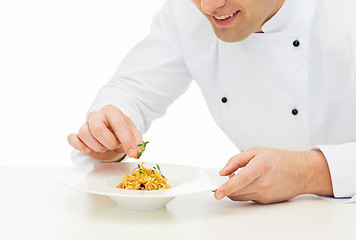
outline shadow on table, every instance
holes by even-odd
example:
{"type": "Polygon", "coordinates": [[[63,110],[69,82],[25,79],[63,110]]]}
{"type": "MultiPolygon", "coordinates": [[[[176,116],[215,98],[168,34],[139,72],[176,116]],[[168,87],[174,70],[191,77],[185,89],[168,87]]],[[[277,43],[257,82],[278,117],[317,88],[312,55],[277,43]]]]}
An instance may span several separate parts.
{"type": "Polygon", "coordinates": [[[301,218],[308,226],[312,226],[315,221],[322,221],[327,227],[329,224],[329,219],[332,209],[328,201],[312,196],[308,196],[298,197],[289,201],[274,204],[264,205],[252,202],[234,202],[228,199],[219,200],[215,200],[213,196],[208,194],[197,195],[182,197],[178,197],[169,203],[163,208],[155,210],[145,211],[130,210],[119,207],[110,197],[99,195],[87,194],[85,197],[86,206],[82,207],[88,217],[101,221],[115,223],[135,223],[139,222],[141,223],[150,222],[150,224],[157,224],[173,222],[206,222],[206,221],[219,223],[220,220],[227,219],[234,219],[235,223],[241,220],[241,224],[249,224],[253,225],[256,221],[268,221],[280,226],[299,224],[301,218]]]}
{"type": "Polygon", "coordinates": [[[126,209],[119,207],[109,196],[96,195],[88,195],[88,201],[91,202],[89,211],[92,217],[98,218],[102,218],[113,221],[111,220],[130,222],[137,222],[138,218],[141,221],[166,221],[172,218],[170,212],[166,207],[159,209],[146,211],[142,211],[126,209]]]}

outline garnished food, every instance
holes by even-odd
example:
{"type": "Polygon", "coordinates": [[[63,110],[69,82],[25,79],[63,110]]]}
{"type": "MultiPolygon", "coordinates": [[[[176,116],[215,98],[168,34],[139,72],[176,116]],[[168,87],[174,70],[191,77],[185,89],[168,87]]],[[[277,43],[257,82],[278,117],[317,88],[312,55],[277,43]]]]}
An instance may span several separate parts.
{"type": "Polygon", "coordinates": [[[136,146],[141,146],[141,150],[138,152],[137,157],[138,158],[140,158],[143,152],[145,151],[147,143],[149,143],[149,141],[145,142],[141,143],[143,144],[139,144],[136,146]]]}
{"type": "Polygon", "coordinates": [[[115,187],[117,188],[133,190],[154,190],[167,189],[171,188],[169,184],[167,184],[167,180],[161,172],[161,170],[158,164],[152,169],[143,166],[144,162],[140,164],[134,169],[130,175],[125,175],[122,182],[115,187]]]}

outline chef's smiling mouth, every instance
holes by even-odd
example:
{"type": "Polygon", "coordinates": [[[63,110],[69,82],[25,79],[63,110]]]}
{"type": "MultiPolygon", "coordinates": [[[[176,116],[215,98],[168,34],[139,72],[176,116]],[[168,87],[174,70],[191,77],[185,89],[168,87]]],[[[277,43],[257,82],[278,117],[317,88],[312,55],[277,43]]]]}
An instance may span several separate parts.
{"type": "Polygon", "coordinates": [[[233,13],[224,15],[216,16],[217,15],[213,16],[214,19],[222,21],[228,19],[232,17],[237,13],[239,12],[239,10],[233,13]]]}
{"type": "Polygon", "coordinates": [[[234,21],[239,14],[240,10],[239,10],[235,12],[230,14],[220,15],[211,15],[213,21],[215,25],[215,26],[222,27],[227,27],[234,22],[234,21]]]}

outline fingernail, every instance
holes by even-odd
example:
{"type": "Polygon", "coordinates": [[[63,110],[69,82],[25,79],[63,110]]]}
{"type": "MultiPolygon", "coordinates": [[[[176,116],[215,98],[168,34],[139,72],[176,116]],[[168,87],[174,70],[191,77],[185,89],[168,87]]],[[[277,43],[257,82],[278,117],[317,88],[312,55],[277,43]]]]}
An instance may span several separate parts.
{"type": "Polygon", "coordinates": [[[225,196],[223,192],[216,192],[216,198],[219,200],[223,198],[225,197],[223,196],[225,196]]]}
{"type": "Polygon", "coordinates": [[[135,157],[136,151],[135,150],[131,148],[131,149],[128,150],[128,156],[131,157],[135,157]]]}
{"type": "Polygon", "coordinates": [[[219,173],[221,176],[225,174],[225,171],[226,167],[225,167],[219,171],[219,173]]]}

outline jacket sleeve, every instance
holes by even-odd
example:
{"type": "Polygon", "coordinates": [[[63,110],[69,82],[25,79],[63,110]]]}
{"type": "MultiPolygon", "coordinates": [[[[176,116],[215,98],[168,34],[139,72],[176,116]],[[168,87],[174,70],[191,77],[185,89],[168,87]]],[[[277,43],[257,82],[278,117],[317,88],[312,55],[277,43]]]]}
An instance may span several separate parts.
{"type": "Polygon", "coordinates": [[[334,145],[320,145],[313,148],[322,151],[328,163],[332,181],[334,195],[336,198],[349,197],[353,197],[356,193],[356,142],[351,142],[347,143],[334,145]]]}
{"type": "Polygon", "coordinates": [[[135,47],[132,49],[119,66],[116,73],[113,77],[98,93],[89,111],[95,111],[101,109],[104,105],[111,104],[117,107],[132,119],[138,129],[143,133],[148,130],[151,122],[155,119],[164,115],[169,105],[188,88],[192,80],[183,60],[182,52],[179,41],[179,37],[174,17],[174,8],[171,6],[173,1],[167,1],[163,6],[161,10],[155,17],[152,23],[149,35],[135,47]]]}

